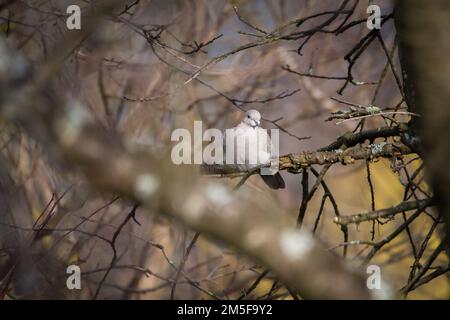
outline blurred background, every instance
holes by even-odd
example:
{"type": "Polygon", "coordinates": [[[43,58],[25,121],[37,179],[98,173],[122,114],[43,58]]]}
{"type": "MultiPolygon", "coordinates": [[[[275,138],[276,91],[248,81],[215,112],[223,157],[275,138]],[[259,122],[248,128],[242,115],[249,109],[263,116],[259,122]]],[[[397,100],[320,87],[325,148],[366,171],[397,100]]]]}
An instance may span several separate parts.
{"type": "MultiPolygon", "coordinates": [[[[395,73],[401,74],[394,21],[389,18],[382,26],[378,38],[367,45],[352,69],[353,81],[339,94],[346,80],[349,63],[344,57],[370,32],[365,23],[369,3],[379,5],[383,17],[393,12],[393,1],[363,1],[349,2],[347,7],[353,10],[348,20],[342,15],[314,34],[302,45],[304,38],[265,40],[260,36],[280,28],[285,34],[314,28],[328,20],[329,14],[306,20],[299,26],[291,22],[304,17],[337,10],[339,1],[256,0],[240,1],[216,0],[177,1],[132,0],[115,11],[115,16],[99,25],[68,57],[53,88],[54,94],[79,103],[98,125],[137,148],[163,153],[173,147],[170,137],[174,128],[192,129],[194,120],[203,120],[203,128],[229,128],[238,124],[245,110],[256,109],[263,115],[265,128],[284,128],[280,135],[280,155],[313,151],[334,142],[339,135],[357,129],[359,121],[325,121],[332,113],[349,107],[335,99],[353,104],[395,109],[403,103],[395,73]],[[338,33],[333,31],[353,21],[359,22],[338,33]],[[198,69],[201,75],[193,77],[198,69]]],[[[111,239],[134,204],[115,195],[97,192],[77,173],[52,160],[41,146],[19,127],[0,119],[1,180],[0,191],[0,286],[5,299],[90,299],[108,268],[113,253],[107,239],[111,239]],[[66,290],[66,267],[71,264],[80,265],[82,272],[82,290],[66,290]]],[[[261,299],[292,299],[292,295],[271,273],[263,274],[266,269],[225,245],[196,234],[177,222],[138,207],[136,217],[140,224],[130,222],[124,226],[117,238],[117,261],[105,279],[99,297],[103,299],[234,299],[239,297],[261,276],[257,285],[246,298],[261,299]],[[179,263],[184,263],[182,275],[177,277],[179,263]]],[[[429,188],[423,176],[420,158],[412,154],[401,161],[383,159],[368,163],[361,161],[347,165],[335,164],[326,172],[325,180],[342,216],[391,207],[403,201],[411,173],[418,193],[427,194],[429,188]]],[[[66,7],[78,3],[83,14],[95,8],[95,1],[18,0],[0,10],[0,33],[38,69],[42,63],[50,60],[68,33],[66,7]]],[[[433,218],[434,211],[427,208],[409,227],[380,249],[369,262],[381,266],[383,279],[399,291],[407,282],[416,257],[411,241],[419,248],[429,233],[422,256],[429,256],[440,242],[440,228],[433,218]]],[[[326,247],[342,256],[343,233],[334,222],[335,210],[320,188],[309,203],[303,224],[326,247]]],[[[253,176],[241,187],[270,199],[295,223],[299,210],[302,192],[301,175],[282,171],[287,188],[275,191],[266,187],[259,177],[253,176]]],[[[398,215],[395,219],[349,225],[349,240],[376,241],[383,239],[405,221],[398,215]]],[[[445,274],[409,292],[407,297],[417,299],[444,299],[450,296],[449,277],[445,274]]],[[[348,245],[347,259],[362,260],[370,252],[371,244],[348,245]]],[[[386,125],[386,118],[372,117],[364,121],[364,130],[386,125]]],[[[237,185],[239,179],[205,177],[229,186],[237,185]]],[[[442,253],[435,263],[448,264],[447,257],[442,253]]],[[[316,179],[310,174],[310,187],[316,179]]]]}

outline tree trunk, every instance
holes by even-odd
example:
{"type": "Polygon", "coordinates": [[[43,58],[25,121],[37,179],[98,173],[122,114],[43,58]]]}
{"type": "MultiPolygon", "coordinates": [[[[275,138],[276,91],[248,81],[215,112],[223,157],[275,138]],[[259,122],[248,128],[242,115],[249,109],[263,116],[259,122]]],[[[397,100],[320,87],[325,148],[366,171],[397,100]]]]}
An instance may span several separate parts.
{"type": "MultiPolygon", "coordinates": [[[[450,0],[440,0],[426,1],[420,0],[397,0],[395,11],[395,21],[400,43],[400,54],[405,84],[406,99],[411,111],[419,112],[422,116],[413,127],[416,128],[422,142],[423,155],[439,210],[446,222],[446,230],[449,235],[450,227],[450,150],[449,144],[450,132],[450,39],[449,35],[450,25],[450,0]]],[[[447,236],[447,248],[450,248],[450,240],[447,236]]]]}

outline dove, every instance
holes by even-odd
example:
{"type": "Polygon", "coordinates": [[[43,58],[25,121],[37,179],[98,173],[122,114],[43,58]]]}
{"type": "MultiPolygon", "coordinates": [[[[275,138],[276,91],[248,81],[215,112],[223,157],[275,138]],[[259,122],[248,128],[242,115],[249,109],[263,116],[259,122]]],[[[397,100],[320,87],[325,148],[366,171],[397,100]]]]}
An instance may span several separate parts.
{"type": "MultiPolygon", "coordinates": [[[[247,111],[241,122],[235,127],[226,130],[224,137],[224,154],[228,166],[232,159],[232,166],[239,170],[251,171],[258,167],[269,165],[272,157],[270,152],[272,144],[271,140],[266,130],[260,127],[261,115],[257,110],[252,109],[247,111]]],[[[273,175],[260,175],[264,181],[270,188],[275,189],[285,188],[285,183],[279,172],[273,175]]]]}

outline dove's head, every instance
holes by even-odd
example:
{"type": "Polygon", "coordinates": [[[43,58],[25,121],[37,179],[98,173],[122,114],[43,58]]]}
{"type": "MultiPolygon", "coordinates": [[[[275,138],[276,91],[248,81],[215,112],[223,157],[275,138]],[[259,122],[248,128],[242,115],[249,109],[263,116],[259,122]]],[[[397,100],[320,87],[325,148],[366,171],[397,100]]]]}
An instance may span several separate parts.
{"type": "Polygon", "coordinates": [[[260,113],[256,110],[252,109],[253,110],[248,110],[245,114],[245,116],[243,120],[243,122],[252,127],[258,127],[260,124],[261,117],[260,113]]]}

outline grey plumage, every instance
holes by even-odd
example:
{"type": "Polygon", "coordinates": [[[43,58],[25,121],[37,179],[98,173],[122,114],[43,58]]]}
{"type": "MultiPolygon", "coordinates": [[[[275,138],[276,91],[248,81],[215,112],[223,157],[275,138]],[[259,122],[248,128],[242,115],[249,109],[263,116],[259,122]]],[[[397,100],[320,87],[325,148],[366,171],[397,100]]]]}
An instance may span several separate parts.
{"type": "MultiPolygon", "coordinates": [[[[236,136],[244,136],[246,141],[244,147],[236,143],[236,138],[234,138],[234,162],[233,166],[240,170],[245,170],[250,171],[258,166],[269,164],[271,159],[273,156],[271,153],[272,147],[272,143],[267,131],[260,127],[261,114],[256,110],[248,110],[241,122],[237,126],[227,130],[224,139],[224,156],[227,152],[226,145],[227,134],[233,134],[236,136]],[[251,162],[253,161],[250,155],[250,146],[254,147],[257,152],[256,162],[251,162]]],[[[264,182],[272,189],[278,189],[285,188],[285,183],[279,172],[277,172],[273,175],[261,175],[264,182]]]]}

